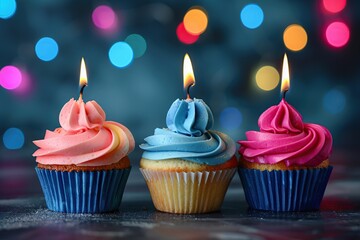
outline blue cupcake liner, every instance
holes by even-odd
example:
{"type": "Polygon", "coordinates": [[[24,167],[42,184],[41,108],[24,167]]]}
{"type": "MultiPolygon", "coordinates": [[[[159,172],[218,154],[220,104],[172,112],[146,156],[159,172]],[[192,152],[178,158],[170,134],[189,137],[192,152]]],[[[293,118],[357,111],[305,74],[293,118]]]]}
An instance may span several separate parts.
{"type": "Polygon", "coordinates": [[[51,210],[60,212],[73,213],[97,213],[114,211],[118,209],[121,203],[123,193],[131,168],[96,171],[75,171],[69,172],[43,169],[36,167],[35,169],[44,194],[47,207],[51,210]]]}
{"type": "Polygon", "coordinates": [[[330,166],[325,168],[298,170],[282,170],[264,171],[253,169],[249,169],[239,168],[238,170],[244,190],[246,199],[251,208],[261,210],[278,211],[305,211],[318,210],[324,194],[326,186],[333,168],[334,167],[330,166]]]}

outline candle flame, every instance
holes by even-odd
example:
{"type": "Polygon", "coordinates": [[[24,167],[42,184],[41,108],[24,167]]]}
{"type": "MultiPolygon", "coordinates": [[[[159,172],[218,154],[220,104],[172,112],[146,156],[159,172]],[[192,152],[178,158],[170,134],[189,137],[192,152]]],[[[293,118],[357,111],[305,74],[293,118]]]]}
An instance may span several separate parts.
{"type": "Polygon", "coordinates": [[[192,64],[189,55],[186,53],[184,57],[183,68],[183,79],[184,89],[186,90],[187,94],[187,99],[190,99],[189,91],[190,87],[194,86],[195,84],[195,80],[192,64]]]}
{"type": "Polygon", "coordinates": [[[87,75],[85,62],[83,57],[81,60],[80,76],[79,83],[80,87],[86,86],[88,84],[87,75]]]}
{"type": "Polygon", "coordinates": [[[284,56],[282,70],[281,90],[281,92],[285,93],[285,92],[289,90],[290,86],[289,68],[289,66],[287,56],[285,52],[284,56]]]}

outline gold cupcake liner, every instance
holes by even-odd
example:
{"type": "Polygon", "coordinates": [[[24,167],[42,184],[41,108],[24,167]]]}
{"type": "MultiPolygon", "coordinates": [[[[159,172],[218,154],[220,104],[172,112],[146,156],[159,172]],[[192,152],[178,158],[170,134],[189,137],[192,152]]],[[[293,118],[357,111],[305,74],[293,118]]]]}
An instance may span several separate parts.
{"type": "Polygon", "coordinates": [[[156,209],[163,212],[184,214],[201,213],[206,213],[220,210],[225,195],[229,185],[236,171],[236,168],[227,169],[215,171],[189,172],[172,172],[161,170],[150,170],[140,168],[148,187],[154,204],[156,209]]]}

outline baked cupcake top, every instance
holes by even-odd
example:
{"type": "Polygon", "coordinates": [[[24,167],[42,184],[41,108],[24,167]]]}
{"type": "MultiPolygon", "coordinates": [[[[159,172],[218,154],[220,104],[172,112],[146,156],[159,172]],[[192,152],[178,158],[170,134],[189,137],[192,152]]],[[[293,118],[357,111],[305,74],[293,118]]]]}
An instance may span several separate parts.
{"type": "Polygon", "coordinates": [[[259,118],[258,123],[260,131],[250,131],[246,132],[247,140],[237,142],[241,145],[239,151],[242,156],[243,160],[263,164],[276,164],[284,161],[287,166],[299,166],[314,167],[320,164],[325,160],[327,160],[332,150],[332,137],[328,129],[320,125],[308,123],[303,123],[302,116],[291,106],[283,98],[279,105],[273,106],[266,110],[259,118]]]}
{"type": "Polygon", "coordinates": [[[167,114],[166,120],[167,128],[156,128],[153,136],[145,138],[146,143],[139,145],[141,149],[145,150],[142,157],[151,160],[161,160],[179,158],[200,164],[215,165],[221,164],[227,161],[234,155],[236,148],[234,141],[230,137],[223,133],[211,130],[214,120],[213,115],[210,109],[202,99],[193,99],[181,100],[177,99],[171,106],[167,114]]]}
{"type": "Polygon", "coordinates": [[[109,165],[117,162],[134,150],[135,143],[132,134],[126,127],[119,123],[105,120],[106,116],[102,108],[94,101],[89,101],[85,103],[80,97],[79,100],[70,99],[63,107],[59,116],[59,120],[61,127],[51,131],[47,130],[44,139],[34,141],[34,144],[40,148],[32,154],[38,163],[46,165],[65,165],[88,166],[98,166],[109,165]]]}

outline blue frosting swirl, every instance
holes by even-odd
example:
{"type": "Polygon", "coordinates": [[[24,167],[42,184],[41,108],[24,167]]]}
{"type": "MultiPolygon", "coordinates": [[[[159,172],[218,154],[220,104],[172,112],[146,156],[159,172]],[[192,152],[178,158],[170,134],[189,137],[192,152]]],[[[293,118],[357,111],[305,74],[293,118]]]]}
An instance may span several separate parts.
{"type": "Polygon", "coordinates": [[[209,130],[212,126],[214,121],[212,113],[209,107],[201,99],[187,100],[181,100],[177,99],[172,105],[168,112],[166,121],[168,128],[164,129],[156,128],[153,136],[145,137],[145,143],[140,145],[141,149],[145,150],[142,157],[151,160],[162,160],[175,158],[179,158],[201,164],[214,165],[218,165],[226,162],[235,154],[236,148],[235,142],[231,138],[225,134],[220,132],[209,130]]]}
{"type": "Polygon", "coordinates": [[[197,99],[193,98],[195,99],[183,100],[176,99],[171,106],[167,114],[166,121],[167,126],[171,131],[187,135],[194,136],[200,136],[212,127],[214,120],[213,115],[210,109],[202,99],[197,99]]]}
{"type": "Polygon", "coordinates": [[[176,133],[168,129],[164,129],[156,128],[154,134],[154,135],[145,138],[146,143],[139,146],[145,151],[141,157],[151,160],[162,160],[174,158],[179,158],[201,164],[214,165],[222,164],[230,159],[235,154],[236,146],[233,140],[223,133],[209,130],[199,137],[195,137],[182,134],[176,133]]]}

